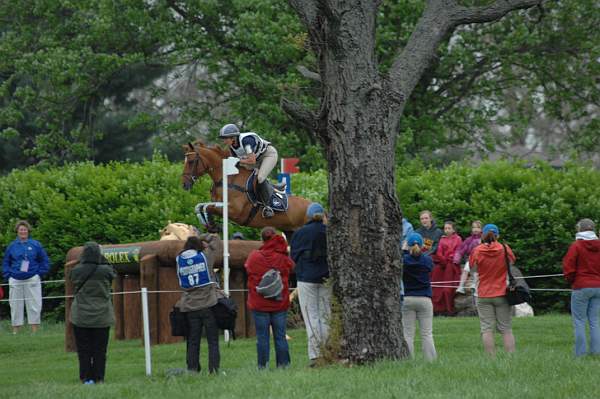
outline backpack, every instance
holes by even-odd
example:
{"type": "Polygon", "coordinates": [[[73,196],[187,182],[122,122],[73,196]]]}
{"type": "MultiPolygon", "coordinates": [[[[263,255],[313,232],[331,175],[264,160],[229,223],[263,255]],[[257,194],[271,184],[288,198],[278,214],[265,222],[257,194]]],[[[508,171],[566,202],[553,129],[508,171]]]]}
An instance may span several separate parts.
{"type": "Polygon", "coordinates": [[[238,310],[238,306],[236,302],[232,299],[227,297],[221,297],[223,298],[218,298],[218,302],[212,308],[213,313],[215,317],[217,326],[219,329],[226,330],[230,331],[233,339],[235,339],[235,329],[236,321],[238,310]]]}
{"type": "Polygon", "coordinates": [[[257,293],[267,299],[273,299],[271,300],[281,301],[282,299],[283,284],[280,272],[275,269],[270,269],[263,275],[259,284],[256,288],[257,293]]]}

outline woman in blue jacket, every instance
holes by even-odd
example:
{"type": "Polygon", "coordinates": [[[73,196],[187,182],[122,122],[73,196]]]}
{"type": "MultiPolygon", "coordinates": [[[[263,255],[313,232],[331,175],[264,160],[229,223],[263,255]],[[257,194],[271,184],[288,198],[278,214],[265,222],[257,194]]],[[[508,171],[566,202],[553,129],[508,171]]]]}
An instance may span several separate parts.
{"type": "Polygon", "coordinates": [[[412,233],[407,238],[408,250],[403,252],[403,267],[404,303],[402,309],[402,317],[405,337],[411,354],[414,358],[414,339],[416,327],[416,322],[418,319],[423,351],[426,360],[434,361],[437,357],[432,331],[433,310],[432,299],[432,290],[430,276],[433,266],[432,258],[423,251],[423,237],[418,233],[412,233]]]}
{"type": "Polygon", "coordinates": [[[3,277],[9,281],[9,302],[11,310],[11,324],[15,335],[24,323],[24,308],[26,308],[28,323],[34,333],[40,325],[42,304],[41,277],[48,273],[49,267],[48,257],[42,245],[37,241],[29,238],[30,226],[28,222],[22,220],[17,222],[15,229],[18,237],[7,247],[3,261],[3,277]]]}
{"type": "Polygon", "coordinates": [[[326,234],[326,218],[324,208],[319,203],[312,203],[307,209],[307,224],[295,232],[290,243],[292,258],[296,264],[297,289],[302,314],[306,328],[308,340],[308,354],[311,368],[316,366],[321,353],[321,349],[328,339],[331,295],[331,287],[323,283],[329,276],[329,269],[327,261],[326,234]]]}

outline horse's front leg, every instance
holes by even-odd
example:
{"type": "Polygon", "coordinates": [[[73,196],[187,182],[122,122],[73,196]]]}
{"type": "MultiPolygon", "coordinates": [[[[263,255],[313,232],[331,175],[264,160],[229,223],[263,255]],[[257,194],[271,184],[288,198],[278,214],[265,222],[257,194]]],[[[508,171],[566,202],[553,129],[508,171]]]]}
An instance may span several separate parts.
{"type": "Polygon", "coordinates": [[[216,223],[214,219],[214,215],[221,215],[221,211],[218,207],[218,203],[198,203],[195,208],[195,212],[198,218],[201,225],[210,233],[216,233],[220,230],[220,226],[216,223]]]}

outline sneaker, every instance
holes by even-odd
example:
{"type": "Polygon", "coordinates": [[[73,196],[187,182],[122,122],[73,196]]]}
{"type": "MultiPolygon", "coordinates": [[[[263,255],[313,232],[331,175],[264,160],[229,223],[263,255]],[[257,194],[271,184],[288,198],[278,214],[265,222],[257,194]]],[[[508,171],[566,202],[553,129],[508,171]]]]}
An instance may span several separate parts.
{"type": "Polygon", "coordinates": [[[456,293],[463,294],[465,294],[465,288],[463,287],[459,287],[456,291],[456,293]]]}
{"type": "Polygon", "coordinates": [[[87,385],[94,385],[95,383],[95,381],[90,379],[88,380],[87,380],[82,384],[87,385]]]}

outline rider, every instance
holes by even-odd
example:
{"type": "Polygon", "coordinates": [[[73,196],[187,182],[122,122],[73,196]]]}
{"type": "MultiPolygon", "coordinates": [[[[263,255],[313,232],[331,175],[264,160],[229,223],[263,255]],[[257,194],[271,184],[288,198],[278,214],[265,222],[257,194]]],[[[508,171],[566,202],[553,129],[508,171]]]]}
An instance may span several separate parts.
{"type": "MultiPolygon", "coordinates": [[[[255,166],[258,168],[256,189],[258,197],[264,205],[263,217],[269,218],[274,215],[272,208],[268,205],[270,201],[271,189],[267,177],[277,163],[278,157],[277,150],[267,141],[263,139],[257,134],[253,132],[240,133],[238,127],[234,124],[226,124],[220,130],[219,136],[230,149],[232,155],[239,158],[242,165],[251,168],[255,166]]],[[[281,183],[273,186],[276,190],[285,191],[285,183],[281,183]]]]}

